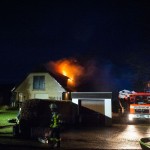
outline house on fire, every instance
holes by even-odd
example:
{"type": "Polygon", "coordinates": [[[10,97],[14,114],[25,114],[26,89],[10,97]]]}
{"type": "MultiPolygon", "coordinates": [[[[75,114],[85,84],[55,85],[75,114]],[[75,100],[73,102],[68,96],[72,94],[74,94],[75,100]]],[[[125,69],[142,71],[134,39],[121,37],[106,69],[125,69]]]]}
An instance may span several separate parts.
{"type": "Polygon", "coordinates": [[[56,74],[48,71],[44,66],[42,66],[28,74],[26,78],[16,87],[13,90],[13,98],[15,102],[21,103],[26,100],[29,99],[45,99],[58,100],[62,100],[62,93],[68,91],[67,83],[68,79],[69,78],[60,74],[56,74]]]}
{"type": "MultiPolygon", "coordinates": [[[[68,81],[69,78],[60,74],[56,74],[52,72],[49,72],[46,68],[42,66],[28,74],[26,78],[15,88],[13,90],[14,102],[19,104],[19,105],[26,100],[33,99],[39,99],[56,100],[59,105],[61,105],[60,110],[65,117],[70,121],[67,122],[77,122],[80,124],[95,124],[100,125],[104,124],[108,126],[112,125],[111,124],[112,112],[111,106],[112,107],[111,101],[112,99],[112,92],[76,92],[69,88],[68,83],[67,85],[68,81]],[[61,100],[69,100],[67,101],[59,101],[61,100]],[[64,105],[65,102],[65,107],[64,105]]],[[[48,101],[41,101],[42,103],[46,103],[48,101]]]]}

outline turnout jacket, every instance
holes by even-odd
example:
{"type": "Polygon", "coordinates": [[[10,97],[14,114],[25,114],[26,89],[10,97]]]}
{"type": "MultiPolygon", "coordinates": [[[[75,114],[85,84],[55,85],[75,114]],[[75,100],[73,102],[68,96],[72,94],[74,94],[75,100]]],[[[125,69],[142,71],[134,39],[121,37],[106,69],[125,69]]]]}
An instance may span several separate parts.
{"type": "Polygon", "coordinates": [[[51,120],[50,127],[53,128],[59,128],[62,122],[60,114],[57,112],[52,112],[51,120]]]}

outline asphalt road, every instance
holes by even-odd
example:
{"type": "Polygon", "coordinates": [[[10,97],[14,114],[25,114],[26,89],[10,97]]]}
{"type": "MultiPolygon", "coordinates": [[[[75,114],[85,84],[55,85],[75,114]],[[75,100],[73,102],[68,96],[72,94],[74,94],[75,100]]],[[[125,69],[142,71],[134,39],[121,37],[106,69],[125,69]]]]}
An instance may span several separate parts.
{"type": "MultiPolygon", "coordinates": [[[[61,149],[72,150],[82,149],[83,150],[88,150],[109,149],[141,149],[139,142],[140,138],[145,137],[150,137],[150,130],[149,123],[141,123],[132,125],[122,124],[114,124],[110,127],[85,127],[87,128],[81,127],[83,128],[70,129],[61,133],[62,140],[61,143],[61,149]]],[[[24,140],[18,139],[14,139],[14,138],[10,136],[11,137],[4,136],[6,137],[0,137],[0,140],[1,148],[6,149],[6,148],[12,150],[22,149],[22,150],[26,149],[30,150],[37,149],[35,150],[46,149],[50,149],[49,145],[47,144],[40,143],[37,141],[24,140]]]]}
{"type": "Polygon", "coordinates": [[[64,140],[62,143],[62,147],[71,149],[73,147],[77,148],[81,148],[99,149],[141,149],[139,142],[139,140],[143,137],[150,137],[150,129],[149,124],[138,124],[134,125],[120,124],[113,124],[113,126],[111,127],[104,127],[96,128],[82,129],[82,131],[75,130],[64,134],[62,136],[64,140]],[[72,144],[67,144],[70,143],[72,144]]]}

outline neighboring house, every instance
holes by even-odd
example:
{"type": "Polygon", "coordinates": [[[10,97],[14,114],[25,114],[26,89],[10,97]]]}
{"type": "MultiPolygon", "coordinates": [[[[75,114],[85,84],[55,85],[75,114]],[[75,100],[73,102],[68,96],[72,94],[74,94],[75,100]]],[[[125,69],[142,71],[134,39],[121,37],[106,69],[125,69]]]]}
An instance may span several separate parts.
{"type": "Polygon", "coordinates": [[[15,98],[16,102],[22,103],[24,101],[28,99],[45,99],[58,100],[62,100],[62,93],[67,91],[67,83],[68,77],[64,76],[60,74],[55,74],[51,72],[50,72],[43,66],[41,67],[40,67],[36,70],[32,72],[13,90],[13,95],[15,95],[15,98]]]}

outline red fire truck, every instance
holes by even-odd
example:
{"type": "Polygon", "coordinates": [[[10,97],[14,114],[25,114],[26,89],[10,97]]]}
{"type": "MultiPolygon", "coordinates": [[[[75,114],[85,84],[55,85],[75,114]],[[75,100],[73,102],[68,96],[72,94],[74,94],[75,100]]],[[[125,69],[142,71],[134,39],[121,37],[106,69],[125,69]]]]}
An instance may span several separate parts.
{"type": "Polygon", "coordinates": [[[121,93],[120,93],[119,97],[119,101],[121,109],[122,114],[126,114],[127,116],[128,122],[131,122],[135,120],[144,119],[150,120],[150,93],[146,92],[123,92],[121,93]],[[122,96],[120,95],[123,94],[122,96]]]}

